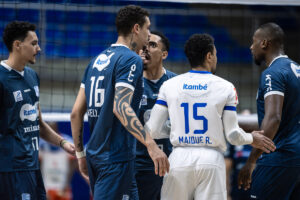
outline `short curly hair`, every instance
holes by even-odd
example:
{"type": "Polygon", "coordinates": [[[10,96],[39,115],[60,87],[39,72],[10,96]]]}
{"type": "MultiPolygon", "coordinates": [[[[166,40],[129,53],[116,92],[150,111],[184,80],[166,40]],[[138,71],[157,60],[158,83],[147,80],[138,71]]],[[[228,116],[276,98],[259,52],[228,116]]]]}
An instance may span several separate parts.
{"type": "Polygon", "coordinates": [[[192,68],[204,64],[205,58],[208,52],[209,52],[213,53],[214,47],[214,38],[208,34],[194,34],[189,38],[185,44],[184,50],[187,57],[192,68]]]}
{"type": "Polygon", "coordinates": [[[161,50],[165,51],[169,51],[170,47],[170,43],[168,39],[162,32],[156,31],[151,31],[151,35],[152,34],[159,36],[161,39],[162,45],[163,43],[163,49],[161,50]]]}
{"type": "Polygon", "coordinates": [[[149,12],[139,6],[132,5],[128,5],[120,9],[117,14],[115,23],[116,25],[117,31],[119,35],[127,36],[131,31],[133,27],[136,24],[140,24],[138,25],[143,26],[146,21],[146,16],[149,16],[149,12]]]}
{"type": "Polygon", "coordinates": [[[20,21],[13,21],[6,25],[6,26],[3,32],[3,40],[9,52],[13,52],[12,51],[13,42],[16,40],[24,41],[25,37],[26,38],[29,31],[34,31],[36,30],[36,26],[35,25],[28,22],[20,21]]]}

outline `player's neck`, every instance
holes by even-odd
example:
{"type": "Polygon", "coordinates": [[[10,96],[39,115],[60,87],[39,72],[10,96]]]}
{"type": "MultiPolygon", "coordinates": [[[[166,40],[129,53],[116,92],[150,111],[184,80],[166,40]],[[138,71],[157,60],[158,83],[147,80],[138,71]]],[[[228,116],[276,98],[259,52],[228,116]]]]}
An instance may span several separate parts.
{"type": "Polygon", "coordinates": [[[13,69],[17,71],[23,72],[22,71],[24,70],[26,63],[21,60],[23,59],[18,59],[18,56],[12,53],[10,55],[9,53],[9,57],[6,61],[6,64],[12,68],[13,69]]]}
{"type": "Polygon", "coordinates": [[[165,71],[162,65],[162,64],[158,67],[149,67],[145,70],[143,71],[143,75],[146,79],[151,80],[156,80],[160,79],[163,75],[165,71]]]}
{"type": "Polygon", "coordinates": [[[270,53],[266,55],[265,62],[266,60],[266,65],[269,66],[273,60],[277,57],[281,55],[284,55],[284,51],[282,50],[276,50],[278,51],[270,52],[270,53]]]}
{"type": "Polygon", "coordinates": [[[136,42],[133,41],[133,38],[131,34],[130,35],[126,37],[122,36],[118,36],[118,38],[116,42],[116,44],[121,44],[126,46],[130,49],[138,54],[140,49],[138,49],[136,42]]]}
{"type": "Polygon", "coordinates": [[[203,66],[198,66],[196,67],[192,67],[192,70],[199,71],[206,71],[211,72],[211,69],[209,67],[203,66]]]}

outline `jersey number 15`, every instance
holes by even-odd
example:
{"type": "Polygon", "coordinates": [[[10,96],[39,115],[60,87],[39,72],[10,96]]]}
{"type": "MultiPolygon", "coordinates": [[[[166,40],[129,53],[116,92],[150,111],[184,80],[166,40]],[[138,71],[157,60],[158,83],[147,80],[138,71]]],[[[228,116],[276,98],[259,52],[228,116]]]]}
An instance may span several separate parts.
{"type": "MultiPolygon", "coordinates": [[[[199,107],[200,108],[206,107],[207,103],[194,103],[192,112],[193,111],[192,115],[194,120],[199,120],[203,121],[203,128],[202,130],[198,129],[194,130],[194,134],[204,134],[208,129],[208,120],[204,116],[198,115],[197,111],[199,107]]],[[[179,106],[183,107],[184,111],[185,131],[186,135],[187,134],[190,132],[189,123],[189,103],[181,103],[181,105],[179,106]]]]}

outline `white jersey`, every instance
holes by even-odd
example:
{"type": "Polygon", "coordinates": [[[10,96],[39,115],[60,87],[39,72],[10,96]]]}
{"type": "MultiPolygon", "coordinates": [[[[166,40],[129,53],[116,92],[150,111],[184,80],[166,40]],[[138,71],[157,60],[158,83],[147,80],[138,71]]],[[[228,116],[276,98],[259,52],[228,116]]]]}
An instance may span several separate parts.
{"type": "Polygon", "coordinates": [[[197,71],[191,70],[191,71],[173,78],[165,82],[161,87],[157,102],[159,104],[166,105],[168,108],[169,116],[171,124],[170,141],[174,147],[181,146],[206,146],[218,148],[222,151],[226,151],[226,143],[222,119],[223,111],[228,110],[236,111],[236,106],[238,103],[238,98],[233,84],[217,76],[205,71],[197,71]]]}

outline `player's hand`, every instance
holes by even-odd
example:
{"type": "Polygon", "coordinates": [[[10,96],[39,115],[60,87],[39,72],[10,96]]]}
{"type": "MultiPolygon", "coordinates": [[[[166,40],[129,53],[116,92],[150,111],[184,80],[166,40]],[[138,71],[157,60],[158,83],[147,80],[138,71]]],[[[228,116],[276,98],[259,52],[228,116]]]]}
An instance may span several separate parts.
{"type": "Polygon", "coordinates": [[[83,158],[78,158],[78,162],[79,168],[80,173],[84,179],[88,184],[90,184],[89,180],[88,171],[86,159],[86,157],[81,157],[83,158]]]}
{"type": "Polygon", "coordinates": [[[156,175],[163,176],[168,172],[169,172],[169,162],[167,157],[165,153],[160,149],[159,148],[154,141],[151,144],[147,145],[147,148],[149,155],[153,161],[154,162],[155,172],[156,175]]]}
{"type": "Polygon", "coordinates": [[[75,155],[75,149],[74,144],[73,144],[69,142],[65,142],[62,146],[63,149],[68,153],[73,156],[75,155]]]}
{"type": "Polygon", "coordinates": [[[250,186],[252,179],[251,180],[252,173],[255,168],[255,163],[250,163],[248,161],[240,171],[238,177],[238,185],[239,189],[244,188],[244,190],[246,190],[250,189],[250,186]]]}
{"type": "Polygon", "coordinates": [[[275,151],[276,147],[273,141],[267,137],[261,134],[263,134],[263,130],[261,131],[254,131],[251,133],[253,137],[253,143],[251,145],[255,148],[263,150],[265,153],[269,153],[275,151]]]}

